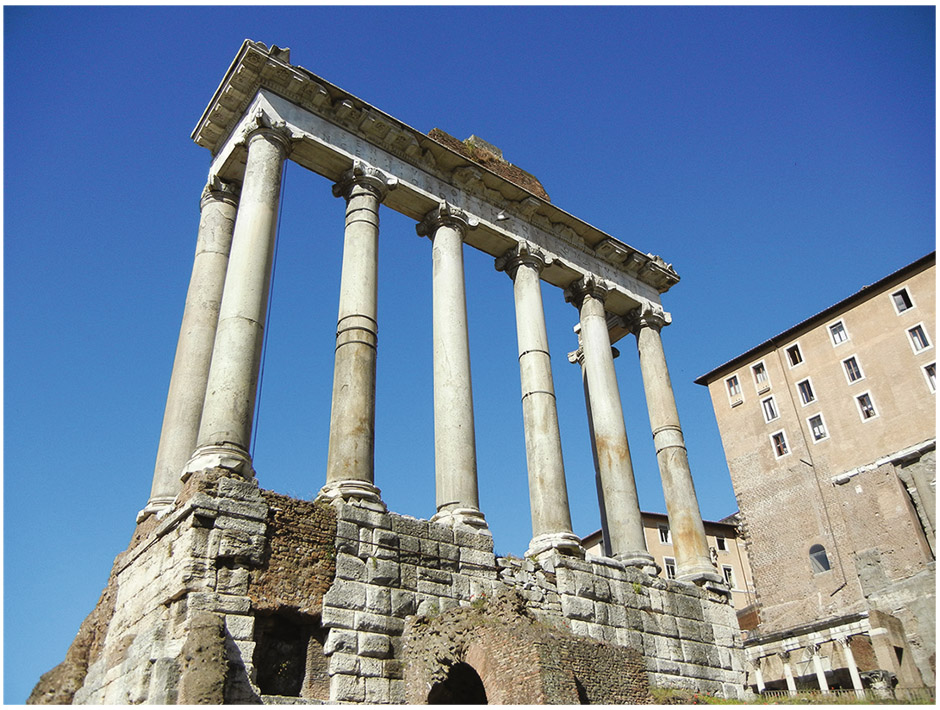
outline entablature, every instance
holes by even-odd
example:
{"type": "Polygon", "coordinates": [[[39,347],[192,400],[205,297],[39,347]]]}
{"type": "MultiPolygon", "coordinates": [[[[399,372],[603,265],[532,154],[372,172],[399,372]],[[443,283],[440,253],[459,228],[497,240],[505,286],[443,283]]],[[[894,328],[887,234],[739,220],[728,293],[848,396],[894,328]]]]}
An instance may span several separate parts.
{"type": "Polygon", "coordinates": [[[196,143],[210,150],[214,156],[212,173],[223,179],[237,179],[242,173],[245,157],[243,134],[260,113],[266,121],[283,122],[292,135],[291,160],[335,182],[359,159],[394,176],[401,182],[383,204],[417,220],[444,200],[478,218],[481,224],[467,236],[466,243],[497,258],[521,242],[529,242],[554,257],[552,265],[545,269],[541,279],[563,289],[584,276],[595,275],[611,283],[612,289],[605,307],[613,314],[624,315],[646,303],[659,304],[659,297],[680,279],[660,257],[641,252],[569,214],[558,207],[300,67],[289,64],[289,51],[246,40],[191,136],[196,143]]]}

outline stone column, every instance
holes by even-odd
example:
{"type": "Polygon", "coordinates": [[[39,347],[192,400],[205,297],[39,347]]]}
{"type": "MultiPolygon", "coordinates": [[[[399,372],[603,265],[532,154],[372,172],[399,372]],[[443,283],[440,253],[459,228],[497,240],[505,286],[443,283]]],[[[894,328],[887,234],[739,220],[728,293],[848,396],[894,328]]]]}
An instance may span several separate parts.
{"type": "Polygon", "coordinates": [[[606,319],[604,303],[608,287],[595,277],[586,277],[566,288],[566,298],[577,305],[580,315],[580,331],[597,463],[600,475],[613,556],[628,565],[639,566],[654,574],[657,567],[646,547],[637,493],[606,319]]]}
{"type": "Polygon", "coordinates": [[[246,134],[247,153],[245,175],[234,231],[230,256],[196,450],[186,467],[184,476],[199,470],[221,466],[249,478],[253,477],[250,452],[250,443],[274,250],[283,163],[290,150],[290,136],[282,126],[273,126],[261,113],[246,134]]]}
{"type": "Polygon", "coordinates": [[[334,195],[344,197],[347,204],[337,332],[326,484],[318,496],[324,499],[342,498],[368,501],[384,510],[379,491],[374,484],[374,446],[377,318],[379,206],[389,190],[397,185],[397,180],[357,160],[353,167],[333,189],[334,195]]]}
{"type": "Polygon", "coordinates": [[[829,695],[829,689],[822,663],[821,657],[819,654],[819,644],[813,644],[810,649],[812,654],[812,659],[818,684],[822,694],[829,695]]]}
{"type": "Polygon", "coordinates": [[[855,693],[857,697],[861,698],[865,697],[864,687],[851,648],[851,637],[844,637],[839,639],[852,682],[855,693]]]}
{"type": "Polygon", "coordinates": [[[483,515],[479,509],[470,363],[462,247],[466,231],[477,226],[478,220],[443,202],[417,225],[417,234],[432,239],[432,272],[433,372],[436,498],[437,511],[431,520],[453,524],[462,524],[483,530],[488,529],[483,515]]]}
{"type": "Polygon", "coordinates": [[[540,273],[551,259],[524,242],[497,259],[496,268],[505,271],[513,280],[526,452],[533,536],[525,557],[535,556],[552,549],[567,554],[583,557],[584,551],[577,536],[572,532],[548,342],[540,284],[540,273]]]}
{"type": "Polygon", "coordinates": [[[790,652],[782,652],[778,654],[782,661],[785,679],[789,695],[793,696],[797,694],[797,690],[790,663],[790,652]]]}
{"type": "MultiPolygon", "coordinates": [[[[592,453],[595,476],[595,489],[597,494],[601,523],[601,537],[602,555],[609,557],[613,556],[610,540],[610,534],[607,516],[607,509],[604,497],[593,424],[593,417],[591,409],[591,400],[584,362],[584,348],[580,347],[575,351],[568,353],[568,360],[573,364],[578,364],[581,374],[592,453]]],[[[615,348],[611,348],[612,356],[615,360],[619,355],[619,351],[615,348]]],[[[576,325],[575,330],[580,341],[580,325],[576,325]]]]}
{"type": "Polygon", "coordinates": [[[161,510],[173,503],[181,487],[180,474],[195,449],[203,405],[230,249],[238,201],[238,188],[213,176],[205,188],[200,203],[201,213],[195,254],[169,387],[150,497],[139,518],[161,510]]]}
{"type": "Polygon", "coordinates": [[[648,307],[635,314],[632,325],[637,340],[642,377],[675,554],[677,579],[699,583],[709,582],[725,585],[725,579],[716,569],[710,555],[690,468],[659,330],[668,322],[666,314],[659,308],[648,307]]]}
{"type": "Polygon", "coordinates": [[[762,672],[759,666],[760,660],[758,658],[755,670],[755,680],[758,694],[763,694],[766,686],[763,680],[762,672]]]}

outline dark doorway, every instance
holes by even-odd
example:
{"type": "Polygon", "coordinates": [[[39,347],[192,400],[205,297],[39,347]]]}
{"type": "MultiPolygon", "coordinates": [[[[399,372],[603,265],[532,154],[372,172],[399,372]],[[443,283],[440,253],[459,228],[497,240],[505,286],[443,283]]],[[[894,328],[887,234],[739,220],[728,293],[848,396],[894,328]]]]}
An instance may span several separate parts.
{"type": "Polygon", "coordinates": [[[318,619],[290,613],[275,613],[256,616],[254,637],[257,642],[254,655],[258,686],[262,694],[323,699],[328,699],[329,683],[325,658],[321,652],[326,631],[319,626],[318,619]]]}
{"type": "Polygon", "coordinates": [[[485,689],[481,678],[471,666],[465,663],[457,663],[451,667],[447,677],[444,681],[436,683],[429,691],[427,700],[428,704],[487,704],[485,689]]]}

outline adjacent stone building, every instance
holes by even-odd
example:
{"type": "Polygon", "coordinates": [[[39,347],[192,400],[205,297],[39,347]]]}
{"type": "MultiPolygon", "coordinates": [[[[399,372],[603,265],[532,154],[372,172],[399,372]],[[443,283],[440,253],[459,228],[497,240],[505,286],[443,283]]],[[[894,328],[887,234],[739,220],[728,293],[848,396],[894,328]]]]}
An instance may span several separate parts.
{"type": "Polygon", "coordinates": [[[40,679],[30,702],[120,703],[451,702],[648,702],[653,687],[675,687],[737,698],[743,691],[743,658],[728,586],[710,557],[659,333],[671,320],[659,299],[679,278],[664,260],[635,249],[553,206],[537,179],[504,160],[498,150],[477,138],[461,142],[437,130],[424,135],[289,61],[289,51],[246,40],[195,129],[193,139],[211,152],[194,263],[171,379],[151,492],[128,549],[117,557],[106,590],[61,664],[40,679]],[[296,500],[261,489],[249,452],[284,161],[289,159],[331,181],[344,245],[337,328],[322,337],[336,344],[328,451],[309,473],[325,483],[314,501],[296,500]],[[387,511],[374,473],[379,212],[389,207],[416,220],[415,248],[426,250],[431,271],[436,509],[422,520],[387,511]],[[506,367],[519,367],[533,536],[523,557],[498,558],[478,496],[463,253],[465,244],[488,254],[513,283],[519,356],[506,367]],[[571,355],[583,378],[608,542],[604,555],[587,555],[571,526],[542,299],[543,282],[572,304],[578,327],[571,355]],[[645,541],[613,359],[612,341],[635,336],[675,551],[675,580],[661,579],[645,541]]]}
{"type": "Polygon", "coordinates": [[[742,518],[759,607],[759,624],[750,624],[745,646],[752,667],[748,683],[755,689],[814,687],[859,689],[880,671],[891,674],[900,688],[935,687],[935,465],[936,407],[935,253],[931,253],[718,367],[696,381],[709,388],[742,518]]]}

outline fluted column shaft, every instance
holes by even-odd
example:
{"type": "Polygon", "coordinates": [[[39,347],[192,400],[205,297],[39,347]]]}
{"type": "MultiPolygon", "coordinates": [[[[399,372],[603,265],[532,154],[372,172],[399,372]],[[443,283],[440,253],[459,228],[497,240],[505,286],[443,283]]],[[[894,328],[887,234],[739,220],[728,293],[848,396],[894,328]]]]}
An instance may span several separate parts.
{"type": "Polygon", "coordinates": [[[247,477],[253,476],[249,451],[273,259],[283,163],[289,151],[289,140],[281,130],[261,127],[248,134],[245,176],[234,231],[230,256],[197,444],[197,449],[186,468],[186,473],[221,465],[247,477]]]}
{"type": "Polygon", "coordinates": [[[634,475],[615,370],[604,305],[607,290],[603,284],[592,278],[585,278],[568,289],[567,297],[578,305],[580,316],[580,333],[594,439],[594,445],[602,487],[612,554],[625,563],[655,570],[655,564],[646,547],[634,475]]]}
{"type": "Polygon", "coordinates": [[[180,475],[196,446],[229,255],[238,201],[238,189],[215,178],[206,186],[200,204],[201,212],[195,254],[170,381],[150,497],[141,515],[163,509],[174,501],[181,487],[180,475]]]}
{"type": "Polygon", "coordinates": [[[380,502],[380,492],[374,485],[374,448],[377,327],[379,206],[389,188],[398,183],[377,170],[358,161],[333,189],[334,195],[344,197],[346,201],[345,231],[337,330],[326,485],[319,494],[325,498],[341,497],[380,502]]]}
{"type": "Polygon", "coordinates": [[[724,579],[715,568],[710,556],[671,383],[660,334],[667,317],[662,312],[648,309],[636,317],[633,325],[637,340],[642,377],[675,554],[677,580],[724,583],[724,579]]]}
{"type": "Polygon", "coordinates": [[[417,227],[418,235],[428,235],[432,241],[432,314],[434,417],[436,498],[437,512],[432,520],[485,528],[485,520],[479,509],[475,439],[463,258],[463,238],[466,230],[476,226],[476,222],[445,203],[427,215],[417,227]]]}
{"type": "Polygon", "coordinates": [[[525,440],[533,537],[525,556],[536,555],[551,549],[580,556],[584,554],[579,539],[572,531],[555,397],[541,291],[540,273],[546,264],[546,258],[539,252],[524,246],[512,250],[497,261],[497,268],[505,270],[513,280],[525,440]]]}

